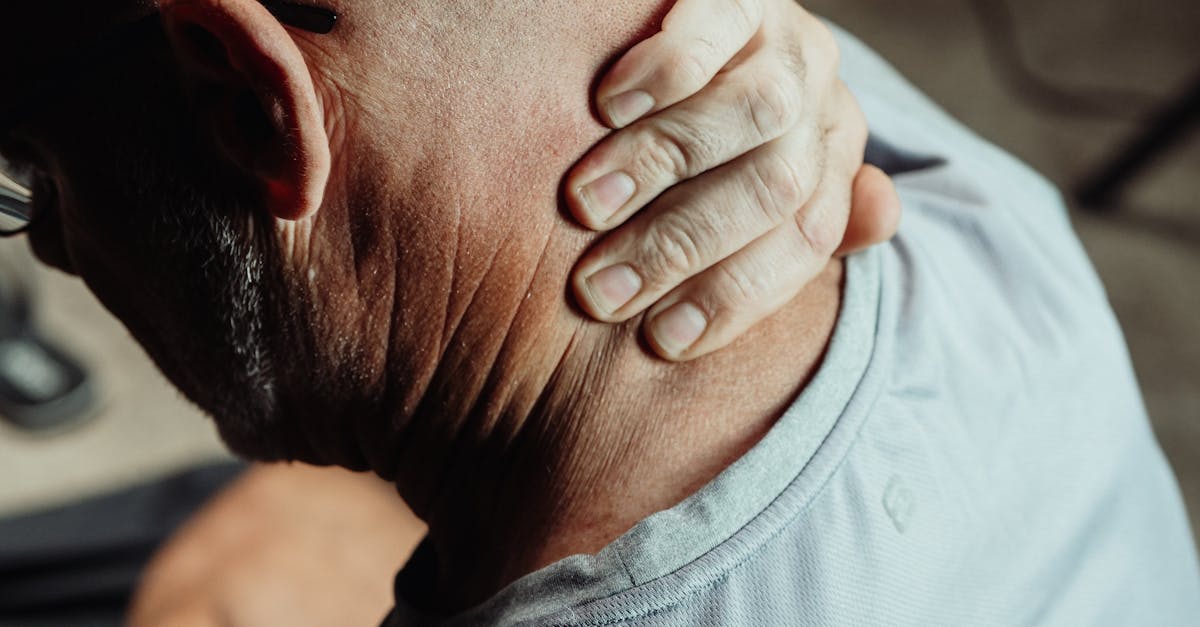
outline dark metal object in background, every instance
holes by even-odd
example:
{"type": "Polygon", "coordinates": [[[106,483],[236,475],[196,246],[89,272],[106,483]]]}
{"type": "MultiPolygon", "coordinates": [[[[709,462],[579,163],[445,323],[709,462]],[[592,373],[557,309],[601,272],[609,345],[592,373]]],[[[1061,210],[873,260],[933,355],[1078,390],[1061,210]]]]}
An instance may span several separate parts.
{"type": "Polygon", "coordinates": [[[28,328],[17,334],[0,337],[0,418],[28,432],[40,433],[55,432],[78,423],[89,416],[96,403],[96,396],[91,379],[77,362],[28,328]]]}
{"type": "Polygon", "coordinates": [[[1058,114],[1076,116],[1126,118],[1149,115],[1145,131],[1112,156],[1100,168],[1085,177],[1076,190],[1076,199],[1086,208],[1098,211],[1114,210],[1120,193],[1133,178],[1184,138],[1192,127],[1200,123],[1200,76],[1175,102],[1163,103],[1159,98],[1129,90],[1109,87],[1065,86],[1042,76],[1028,64],[1021,53],[1015,16],[1008,2],[1001,0],[966,0],[978,19],[989,56],[1001,77],[1005,79],[1016,93],[1033,105],[1058,114]]]}
{"type": "Polygon", "coordinates": [[[1183,139],[1193,127],[1200,124],[1200,77],[1179,100],[1165,106],[1149,123],[1147,130],[1112,157],[1107,163],[1084,181],[1076,195],[1084,206],[1097,210],[1110,210],[1114,208],[1113,202],[1128,182],[1141,172],[1154,160],[1162,156],[1183,139]]]}
{"type": "Polygon", "coordinates": [[[32,320],[28,284],[21,266],[9,258],[0,260],[4,265],[0,267],[0,421],[14,425],[27,432],[40,433],[55,432],[78,423],[89,415],[96,403],[96,394],[91,380],[87,373],[77,362],[37,333],[32,320]]]}

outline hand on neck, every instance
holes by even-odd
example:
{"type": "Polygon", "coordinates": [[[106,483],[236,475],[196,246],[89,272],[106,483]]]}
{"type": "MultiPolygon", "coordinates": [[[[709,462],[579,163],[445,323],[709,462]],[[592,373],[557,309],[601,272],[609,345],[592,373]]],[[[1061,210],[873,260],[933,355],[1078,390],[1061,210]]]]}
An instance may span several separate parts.
{"type": "MultiPolygon", "coordinates": [[[[571,94],[583,94],[596,69],[590,61],[570,71],[577,77],[547,86],[536,115],[518,116],[502,127],[448,102],[430,121],[384,111],[360,128],[386,129],[388,120],[405,119],[417,135],[356,136],[351,144],[364,164],[345,186],[357,204],[341,218],[348,226],[338,230],[346,242],[329,249],[356,252],[333,266],[356,269],[343,280],[320,282],[322,300],[337,303],[336,291],[350,292],[348,309],[386,341],[386,355],[377,360],[381,392],[362,402],[364,418],[347,417],[372,469],[397,484],[401,496],[428,525],[440,570],[430,606],[449,613],[482,602],[515,579],[572,554],[596,552],[650,514],[676,505],[760,441],[820,364],[838,314],[842,265],[835,262],[788,307],[731,347],[693,363],[675,365],[658,359],[639,342],[639,318],[617,327],[593,322],[574,309],[567,294],[568,272],[597,235],[572,226],[557,209],[562,175],[582,153],[608,133],[571,94]],[[350,289],[364,277],[384,287],[350,289]],[[354,248],[358,240],[380,244],[380,251],[354,248]],[[376,146],[378,158],[363,157],[365,145],[376,146]]],[[[347,315],[331,315],[322,336],[343,337],[347,315]]]]}

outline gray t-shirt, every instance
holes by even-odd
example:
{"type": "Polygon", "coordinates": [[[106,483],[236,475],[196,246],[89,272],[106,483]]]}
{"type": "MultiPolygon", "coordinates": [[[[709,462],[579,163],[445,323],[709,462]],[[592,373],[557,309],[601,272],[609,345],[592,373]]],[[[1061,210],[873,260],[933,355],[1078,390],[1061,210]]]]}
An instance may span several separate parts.
{"type": "MultiPolygon", "coordinates": [[[[1054,189],[1033,172],[947,117],[862,44],[840,31],[845,78],[861,101],[872,128],[871,159],[893,173],[907,212],[896,240],[848,260],[844,304],[825,362],[812,382],[760,444],[685,502],[642,521],[597,554],[573,556],[522,578],[482,605],[450,619],[427,616],[405,601],[406,585],[398,585],[398,606],[388,624],[585,625],[1200,625],[1200,575],[1190,531],[1174,478],[1151,432],[1118,324],[1054,189]]],[[[421,549],[397,582],[421,580],[425,548],[421,549]]]]}

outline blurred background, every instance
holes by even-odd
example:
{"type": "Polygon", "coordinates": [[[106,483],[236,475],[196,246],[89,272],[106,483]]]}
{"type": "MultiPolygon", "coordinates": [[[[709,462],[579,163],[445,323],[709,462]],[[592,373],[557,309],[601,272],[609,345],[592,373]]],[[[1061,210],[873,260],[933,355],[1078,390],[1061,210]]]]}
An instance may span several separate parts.
{"type": "MultiPolygon", "coordinates": [[[[1053,3],[1036,0],[814,0],[807,7],[856,33],[952,114],[984,136],[1028,162],[1062,187],[1073,207],[1076,226],[1108,288],[1112,303],[1124,326],[1155,429],[1180,478],[1194,521],[1200,521],[1200,121],[1193,103],[1190,123],[1166,135],[1176,139],[1111,196],[1080,203],[1076,192],[1150,127],[1156,113],[1183,99],[1200,80],[1200,3],[1195,0],[1059,0],[1053,3]]],[[[90,368],[96,399],[88,420],[50,435],[34,435],[0,421],[0,516],[38,509],[226,456],[210,424],[171,389],[115,320],[106,314],[78,282],[47,270],[32,270],[40,332],[90,368]]],[[[3,264],[20,263],[23,241],[0,249],[3,264]]]]}

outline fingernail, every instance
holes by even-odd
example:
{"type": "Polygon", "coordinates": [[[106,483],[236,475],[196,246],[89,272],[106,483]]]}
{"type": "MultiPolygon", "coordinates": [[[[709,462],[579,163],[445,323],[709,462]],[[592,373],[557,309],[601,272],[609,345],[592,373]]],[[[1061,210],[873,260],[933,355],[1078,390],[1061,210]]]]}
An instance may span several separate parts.
{"type": "Polygon", "coordinates": [[[640,291],[642,287],[642,279],[629,265],[621,264],[601,270],[594,274],[587,280],[588,290],[594,304],[608,314],[612,314],[631,301],[640,291]]]}
{"type": "Polygon", "coordinates": [[[660,347],[673,356],[678,356],[690,348],[697,342],[707,329],[708,321],[703,312],[693,304],[685,302],[676,305],[658,316],[651,324],[651,332],[655,340],[660,347]]]}
{"type": "Polygon", "coordinates": [[[611,98],[606,108],[611,122],[618,128],[622,128],[639,119],[653,109],[655,105],[654,98],[644,91],[630,91],[611,98]]]}
{"type": "Polygon", "coordinates": [[[606,222],[624,206],[633,196],[636,190],[636,183],[630,176],[622,172],[615,172],[603,176],[581,188],[579,192],[580,197],[588,211],[597,222],[606,222]]]}

